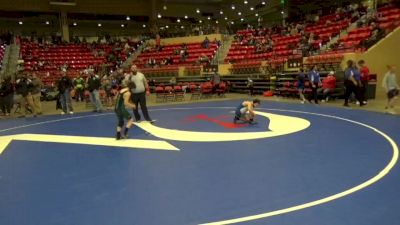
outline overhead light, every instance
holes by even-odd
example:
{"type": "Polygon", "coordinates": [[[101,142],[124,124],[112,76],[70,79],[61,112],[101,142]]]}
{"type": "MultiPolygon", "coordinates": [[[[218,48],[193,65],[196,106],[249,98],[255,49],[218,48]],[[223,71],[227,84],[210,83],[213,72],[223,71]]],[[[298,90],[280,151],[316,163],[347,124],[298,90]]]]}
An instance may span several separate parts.
{"type": "Polygon", "coordinates": [[[124,28],[126,26],[123,24],[121,24],[121,27],[124,28]]]}
{"type": "Polygon", "coordinates": [[[162,15],[159,13],[158,12],[157,18],[162,18],[162,15]]]}
{"type": "Polygon", "coordinates": [[[73,26],[77,26],[77,23],[75,22],[74,21],[73,26]]]}
{"type": "Polygon", "coordinates": [[[167,10],[167,6],[165,4],[163,7],[163,10],[167,10]]]}
{"type": "Polygon", "coordinates": [[[262,1],[262,5],[265,5],[267,3],[264,1],[262,1]]]}
{"type": "Polygon", "coordinates": [[[103,25],[100,23],[98,23],[98,27],[101,27],[103,25]]]}
{"type": "Polygon", "coordinates": [[[196,13],[200,13],[200,9],[196,9],[196,13]]]}
{"type": "Polygon", "coordinates": [[[145,28],[146,28],[146,24],[143,24],[142,27],[145,28]]]}
{"type": "Polygon", "coordinates": [[[186,15],[183,17],[186,19],[188,19],[188,16],[186,15]]]}
{"type": "Polygon", "coordinates": [[[228,20],[228,17],[225,17],[225,20],[228,20]]]}
{"type": "Polygon", "coordinates": [[[166,24],[165,28],[169,28],[168,24],[167,26],[166,24]]]}
{"type": "Polygon", "coordinates": [[[233,5],[231,6],[232,10],[235,10],[235,6],[233,5]]]}
{"type": "Polygon", "coordinates": [[[234,21],[229,22],[232,24],[234,24],[234,21]]]}
{"type": "Polygon", "coordinates": [[[179,18],[178,17],[177,21],[179,24],[181,22],[179,18]]]}
{"type": "Polygon", "coordinates": [[[126,20],[128,20],[129,22],[130,18],[129,15],[128,17],[127,15],[126,20]]]}
{"type": "Polygon", "coordinates": [[[281,14],[284,14],[284,11],[281,11],[281,14]]]}
{"type": "Polygon", "coordinates": [[[209,16],[206,18],[209,20],[211,20],[211,17],[209,16]]]}
{"type": "Polygon", "coordinates": [[[244,21],[244,18],[239,19],[242,21],[244,21]]]}
{"type": "Polygon", "coordinates": [[[223,11],[221,9],[220,12],[221,16],[223,13],[223,11]]]}
{"type": "Polygon", "coordinates": [[[202,23],[202,20],[199,20],[199,23],[202,23]]]}
{"type": "Polygon", "coordinates": [[[250,10],[253,11],[254,9],[254,7],[250,7],[250,10]]]}
{"type": "Polygon", "coordinates": [[[184,26],[182,24],[181,29],[184,29],[184,26]]]}
{"type": "Polygon", "coordinates": [[[219,23],[217,19],[216,22],[217,25],[219,23]]]}
{"type": "Polygon", "coordinates": [[[23,25],[23,22],[21,21],[18,22],[19,25],[23,25]]]}
{"type": "Polygon", "coordinates": [[[45,24],[48,25],[51,23],[48,21],[46,21],[45,24]]]}
{"type": "Polygon", "coordinates": [[[248,1],[246,0],[244,0],[244,4],[248,4],[248,1]]]}
{"type": "Polygon", "coordinates": [[[260,15],[257,13],[254,15],[257,17],[260,15]]]}
{"type": "Polygon", "coordinates": [[[241,12],[238,12],[239,17],[241,14],[241,12]]]}

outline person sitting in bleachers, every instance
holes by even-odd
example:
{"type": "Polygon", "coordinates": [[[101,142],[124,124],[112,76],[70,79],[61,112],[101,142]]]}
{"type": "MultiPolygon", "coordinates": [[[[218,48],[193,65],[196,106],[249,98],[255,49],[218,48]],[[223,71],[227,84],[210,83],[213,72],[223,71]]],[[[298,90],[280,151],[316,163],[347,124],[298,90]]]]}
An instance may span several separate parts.
{"type": "Polygon", "coordinates": [[[209,48],[209,42],[210,42],[207,36],[206,36],[203,42],[202,43],[202,47],[205,48],[209,48]]]}

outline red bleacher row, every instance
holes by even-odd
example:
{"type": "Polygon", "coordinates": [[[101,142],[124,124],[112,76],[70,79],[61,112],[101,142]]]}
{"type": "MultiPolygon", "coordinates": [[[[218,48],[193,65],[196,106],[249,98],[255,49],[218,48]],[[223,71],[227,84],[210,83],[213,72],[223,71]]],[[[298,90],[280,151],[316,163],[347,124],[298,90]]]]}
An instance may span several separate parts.
{"type": "MultiPolygon", "coordinates": [[[[97,45],[93,50],[99,51],[101,50],[105,53],[101,56],[95,56],[92,51],[87,45],[83,44],[71,44],[59,46],[47,45],[40,45],[33,43],[29,42],[21,43],[20,53],[21,57],[24,61],[24,70],[29,71],[35,70],[54,71],[59,70],[59,67],[66,64],[73,69],[83,69],[87,68],[91,65],[97,66],[107,62],[106,59],[106,55],[112,50],[112,46],[105,44],[101,44],[97,45]],[[39,66],[39,62],[43,62],[43,66],[39,66]]],[[[126,60],[126,54],[121,54],[122,58],[126,60]]]]}
{"type": "Polygon", "coordinates": [[[196,43],[190,43],[186,44],[188,55],[185,61],[181,61],[181,56],[174,54],[175,49],[180,49],[182,46],[182,44],[177,44],[167,45],[163,47],[161,51],[157,52],[151,51],[153,52],[146,52],[139,55],[136,61],[139,67],[143,67],[147,60],[154,59],[156,63],[160,63],[160,61],[170,57],[172,58],[174,64],[192,64],[198,60],[199,56],[205,55],[211,60],[214,56],[216,52],[218,47],[215,43],[210,43],[209,48],[203,48],[200,42],[196,43]]]}

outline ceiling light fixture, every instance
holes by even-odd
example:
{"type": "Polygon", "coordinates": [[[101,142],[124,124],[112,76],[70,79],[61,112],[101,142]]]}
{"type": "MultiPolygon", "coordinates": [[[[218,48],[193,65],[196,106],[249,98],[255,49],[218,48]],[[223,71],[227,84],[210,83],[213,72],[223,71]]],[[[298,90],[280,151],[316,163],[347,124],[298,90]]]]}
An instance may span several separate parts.
{"type": "Polygon", "coordinates": [[[146,24],[143,24],[142,27],[145,28],[146,28],[146,24]]]}
{"type": "Polygon", "coordinates": [[[200,13],[200,9],[196,9],[196,13],[200,14],[198,13],[200,13]]]}
{"type": "Polygon", "coordinates": [[[77,26],[77,23],[75,22],[74,21],[73,26],[77,26]]]}
{"type": "Polygon", "coordinates": [[[260,15],[257,13],[254,15],[257,17],[260,15]]]}
{"type": "Polygon", "coordinates": [[[129,22],[130,18],[129,15],[128,17],[127,15],[126,20],[128,20],[129,22]]]}
{"type": "Polygon", "coordinates": [[[250,7],[250,10],[253,11],[254,9],[254,7],[250,7]]]}
{"type": "Polygon", "coordinates": [[[179,18],[178,17],[177,21],[179,24],[181,22],[179,18]]]}
{"type": "Polygon", "coordinates": [[[163,7],[163,10],[167,10],[167,6],[165,4],[163,7]]]}
{"type": "Polygon", "coordinates": [[[121,24],[121,27],[124,28],[126,26],[123,24],[121,24]]]}
{"type": "Polygon", "coordinates": [[[231,6],[232,10],[235,10],[235,6],[233,5],[231,6]]]}
{"type": "Polygon", "coordinates": [[[21,25],[24,23],[21,21],[19,21],[18,24],[21,25]]]}
{"type": "Polygon", "coordinates": [[[262,5],[265,5],[267,3],[264,1],[262,1],[262,5]]]}
{"type": "Polygon", "coordinates": [[[241,12],[238,12],[239,17],[241,14],[241,12]]]}
{"type": "Polygon", "coordinates": [[[98,27],[101,27],[103,25],[100,23],[98,23],[98,27]]]}
{"type": "Polygon", "coordinates": [[[209,20],[211,20],[211,17],[209,16],[206,18],[209,20]]]}
{"type": "Polygon", "coordinates": [[[199,23],[202,23],[202,20],[199,20],[199,23]]]}
{"type": "Polygon", "coordinates": [[[169,28],[168,24],[167,26],[166,24],[165,28],[169,28]]]}
{"type": "Polygon", "coordinates": [[[248,1],[246,0],[244,0],[244,4],[248,4],[248,1]]]}
{"type": "Polygon", "coordinates": [[[223,13],[223,11],[221,9],[220,12],[221,16],[223,13]]]}
{"type": "Polygon", "coordinates": [[[48,21],[46,21],[45,24],[48,25],[51,23],[48,21]]]}
{"type": "Polygon", "coordinates": [[[186,15],[183,17],[186,19],[188,19],[188,16],[186,15]]]}
{"type": "Polygon", "coordinates": [[[162,18],[162,16],[159,12],[157,16],[158,18],[162,18]]]}
{"type": "Polygon", "coordinates": [[[228,20],[228,17],[225,17],[225,20],[228,20]]]}

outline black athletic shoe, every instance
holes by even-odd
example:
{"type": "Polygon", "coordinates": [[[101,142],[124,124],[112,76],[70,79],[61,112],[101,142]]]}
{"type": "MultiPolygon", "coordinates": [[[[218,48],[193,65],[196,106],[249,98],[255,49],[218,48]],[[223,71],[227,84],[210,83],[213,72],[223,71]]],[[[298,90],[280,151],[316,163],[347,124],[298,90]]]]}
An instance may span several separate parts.
{"type": "Polygon", "coordinates": [[[121,134],[118,132],[116,135],[116,140],[120,140],[121,138],[121,134]]]}
{"type": "Polygon", "coordinates": [[[236,116],[235,116],[233,120],[233,123],[236,124],[238,119],[236,116]]]}

